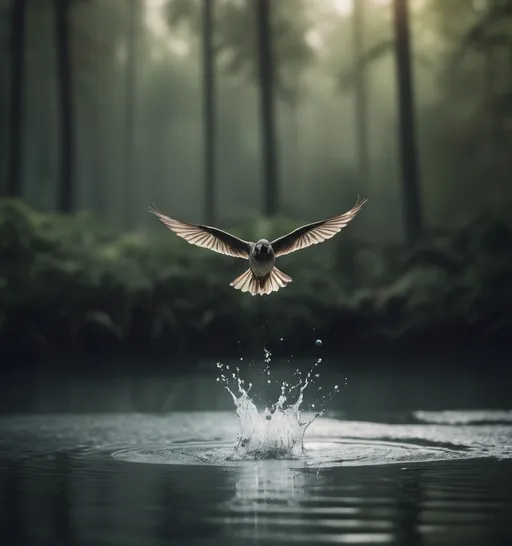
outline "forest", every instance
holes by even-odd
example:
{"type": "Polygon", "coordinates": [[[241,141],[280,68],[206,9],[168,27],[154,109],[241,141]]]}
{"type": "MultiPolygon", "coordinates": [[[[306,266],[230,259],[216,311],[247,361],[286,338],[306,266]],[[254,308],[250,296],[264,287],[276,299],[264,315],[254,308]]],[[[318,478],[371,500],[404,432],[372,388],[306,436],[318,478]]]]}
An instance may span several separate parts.
{"type": "Polygon", "coordinates": [[[255,351],[282,338],[295,351],[307,351],[319,335],[331,350],[373,344],[509,344],[512,321],[512,67],[512,0],[1,0],[0,11],[0,345],[25,356],[90,351],[235,354],[241,345],[255,351]],[[243,271],[239,262],[188,245],[171,233],[147,211],[151,205],[180,220],[217,226],[253,240],[281,235],[297,226],[347,211],[360,195],[369,200],[358,216],[336,239],[282,259],[281,268],[295,280],[289,287],[266,298],[252,298],[229,287],[229,282],[243,271]]]}

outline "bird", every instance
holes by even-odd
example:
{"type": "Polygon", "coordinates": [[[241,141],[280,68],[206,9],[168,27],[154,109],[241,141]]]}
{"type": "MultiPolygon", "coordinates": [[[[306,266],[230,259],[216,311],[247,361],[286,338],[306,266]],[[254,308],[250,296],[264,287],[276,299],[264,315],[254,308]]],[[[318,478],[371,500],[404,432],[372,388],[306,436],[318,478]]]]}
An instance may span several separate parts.
{"type": "Polygon", "coordinates": [[[177,235],[189,243],[204,248],[229,256],[248,260],[249,268],[231,282],[230,286],[245,293],[249,292],[252,296],[259,295],[268,295],[285,287],[293,280],[275,266],[276,259],[280,257],[322,242],[331,238],[342,230],[356,215],[367,201],[358,197],[356,203],[351,209],[343,214],[305,225],[271,242],[266,239],[261,239],[255,242],[246,241],[217,228],[205,225],[187,223],[168,217],[156,209],[154,205],[148,209],[177,235]]]}

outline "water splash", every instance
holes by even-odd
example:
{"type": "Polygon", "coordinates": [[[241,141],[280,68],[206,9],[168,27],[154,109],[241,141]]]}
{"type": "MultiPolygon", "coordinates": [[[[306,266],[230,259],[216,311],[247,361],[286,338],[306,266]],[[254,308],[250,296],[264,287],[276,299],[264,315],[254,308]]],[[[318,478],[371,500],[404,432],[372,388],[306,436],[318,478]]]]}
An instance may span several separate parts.
{"type": "MultiPolygon", "coordinates": [[[[280,394],[276,402],[260,412],[249,394],[254,384],[250,383],[246,387],[238,366],[231,370],[229,366],[218,362],[217,366],[221,372],[216,381],[222,382],[233,399],[236,408],[239,424],[239,431],[235,451],[231,458],[236,460],[249,459],[297,459],[304,456],[303,440],[306,430],[314,420],[325,413],[326,405],[339,390],[338,385],[328,394],[321,397],[323,407],[309,420],[302,420],[301,413],[305,389],[321,375],[315,372],[322,359],[318,358],[314,365],[305,376],[297,369],[294,375],[297,381],[292,385],[285,381],[281,385],[280,394]],[[230,385],[231,379],[237,384],[233,390],[230,385]]],[[[260,375],[267,377],[267,383],[271,383],[270,373],[271,352],[264,348],[264,361],[266,365],[260,375]]],[[[315,409],[314,402],[310,408],[315,409]]],[[[317,391],[321,392],[322,386],[317,391]]]]}

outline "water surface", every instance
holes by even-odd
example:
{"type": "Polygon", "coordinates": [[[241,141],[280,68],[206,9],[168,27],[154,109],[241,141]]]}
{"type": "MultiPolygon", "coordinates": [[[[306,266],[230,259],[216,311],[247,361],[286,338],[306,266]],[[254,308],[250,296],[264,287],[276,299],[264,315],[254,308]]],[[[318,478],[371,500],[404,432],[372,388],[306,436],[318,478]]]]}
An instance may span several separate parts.
{"type": "Polygon", "coordinates": [[[146,546],[240,544],[326,544],[477,545],[512,544],[510,521],[512,505],[512,411],[490,412],[417,412],[410,416],[396,415],[389,423],[322,418],[314,422],[306,433],[306,458],[295,460],[231,461],[237,426],[235,414],[227,412],[178,412],[167,414],[124,414],[11,416],[0,418],[0,532],[7,545],[142,545],[146,546]]]}

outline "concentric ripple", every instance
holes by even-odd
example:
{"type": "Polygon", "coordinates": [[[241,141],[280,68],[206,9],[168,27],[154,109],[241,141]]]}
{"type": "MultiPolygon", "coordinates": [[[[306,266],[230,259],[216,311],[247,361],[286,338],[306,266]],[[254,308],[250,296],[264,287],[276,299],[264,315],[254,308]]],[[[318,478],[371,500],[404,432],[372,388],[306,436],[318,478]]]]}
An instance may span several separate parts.
{"type": "MultiPolygon", "coordinates": [[[[465,451],[451,449],[436,445],[418,445],[393,441],[321,439],[315,442],[305,443],[304,456],[287,460],[289,466],[298,467],[317,467],[345,465],[378,465],[405,462],[420,462],[461,458],[465,456],[465,451]]],[[[212,442],[208,443],[190,442],[192,443],[161,446],[135,447],[116,451],[111,455],[116,460],[135,463],[180,465],[198,465],[237,466],[242,462],[255,461],[254,457],[241,460],[237,458],[233,445],[226,442],[212,442]]],[[[266,460],[263,455],[259,460],[266,460]]]]}

